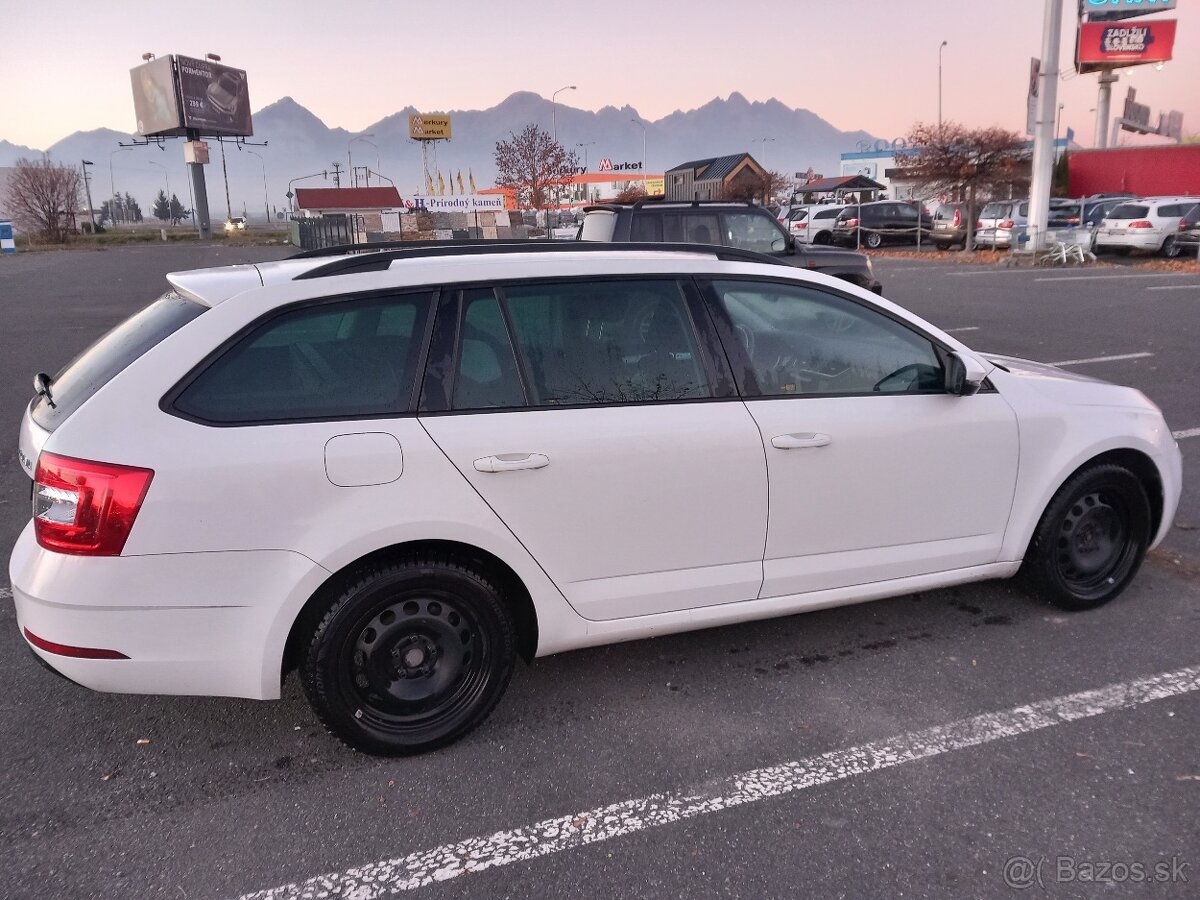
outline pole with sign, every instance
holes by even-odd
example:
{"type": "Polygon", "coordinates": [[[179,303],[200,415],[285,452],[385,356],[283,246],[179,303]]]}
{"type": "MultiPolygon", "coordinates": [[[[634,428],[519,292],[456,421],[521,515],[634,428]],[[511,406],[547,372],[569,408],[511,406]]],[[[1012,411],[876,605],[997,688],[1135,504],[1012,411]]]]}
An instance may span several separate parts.
{"type": "Polygon", "coordinates": [[[1038,94],[1037,118],[1035,123],[1031,186],[1028,217],[1030,241],[1027,250],[1037,252],[1044,240],[1048,219],[1050,194],[1055,155],[1054,132],[1057,104],[1059,53],[1061,40],[1062,0],[1046,0],[1038,94]]]}

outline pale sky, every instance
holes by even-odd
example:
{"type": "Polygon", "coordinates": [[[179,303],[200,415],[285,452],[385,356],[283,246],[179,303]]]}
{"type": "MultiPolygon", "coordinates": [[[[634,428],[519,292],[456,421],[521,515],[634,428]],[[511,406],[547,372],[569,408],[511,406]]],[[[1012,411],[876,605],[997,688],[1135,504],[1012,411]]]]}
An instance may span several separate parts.
{"type": "MultiPolygon", "coordinates": [[[[557,102],[589,110],[629,104],[650,120],[739,91],[752,101],[776,98],[791,107],[807,108],[844,130],[863,129],[884,138],[902,136],[916,120],[937,121],[938,48],[943,39],[943,117],[973,126],[998,125],[1023,132],[1029,58],[1040,54],[1044,0],[740,0],[736,3],[671,0],[486,0],[339,0],[199,0],[111,0],[85,3],[60,0],[0,0],[0,138],[41,149],[73,132],[105,126],[131,132],[134,122],[128,72],[145,52],[197,56],[216,51],[227,65],[247,69],[253,110],[289,94],[328,124],[358,131],[409,104],[427,112],[487,108],[519,89],[547,96],[566,84],[578,89],[560,93],[557,102]]],[[[1200,133],[1200,0],[1179,0],[1175,59],[1158,72],[1151,65],[1124,69],[1113,93],[1116,112],[1130,83],[1153,112],[1182,109],[1185,133],[1200,133]]],[[[1068,74],[1059,82],[1063,129],[1072,127],[1083,146],[1092,144],[1097,77],[1068,74]]],[[[1075,0],[1065,0],[1061,68],[1069,70],[1073,53],[1075,0]]]]}

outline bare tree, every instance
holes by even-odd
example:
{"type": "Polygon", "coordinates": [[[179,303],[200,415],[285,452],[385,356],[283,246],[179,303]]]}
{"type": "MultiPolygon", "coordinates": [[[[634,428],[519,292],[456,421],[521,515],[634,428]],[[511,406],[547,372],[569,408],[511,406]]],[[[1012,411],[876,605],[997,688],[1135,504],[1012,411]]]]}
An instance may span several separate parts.
{"type": "Polygon", "coordinates": [[[37,162],[22,158],[16,161],[15,172],[9,179],[6,202],[16,224],[31,234],[40,234],[51,243],[64,243],[74,227],[74,217],[78,208],[81,179],[79,172],[72,167],[52,164],[47,158],[37,162]]]}
{"type": "Polygon", "coordinates": [[[967,210],[967,231],[964,249],[973,250],[976,202],[978,197],[1022,177],[1030,159],[1025,140],[1018,134],[998,127],[970,129],[956,122],[945,122],[940,125],[920,123],[914,125],[906,137],[911,153],[898,155],[895,162],[900,172],[900,180],[910,181],[932,192],[954,191],[966,194],[967,210]]]}
{"type": "Polygon", "coordinates": [[[497,142],[495,150],[495,162],[497,170],[496,186],[515,190],[519,207],[544,208],[552,190],[569,185],[578,163],[575,151],[568,151],[547,133],[531,123],[520,134],[510,133],[511,140],[497,142]]]}

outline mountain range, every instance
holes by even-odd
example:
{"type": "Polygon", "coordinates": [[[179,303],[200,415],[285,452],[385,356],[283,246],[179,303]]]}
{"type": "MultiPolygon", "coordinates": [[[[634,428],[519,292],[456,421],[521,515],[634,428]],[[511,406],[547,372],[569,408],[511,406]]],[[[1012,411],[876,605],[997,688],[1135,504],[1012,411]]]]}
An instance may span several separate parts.
{"type": "MultiPolygon", "coordinates": [[[[746,151],[770,169],[789,175],[810,168],[827,175],[838,175],[839,155],[875,138],[863,131],[842,132],[809,110],[791,108],[775,99],[753,103],[737,92],[687,111],[678,110],[655,121],[644,120],[633,106],[608,106],[593,112],[550,101],[532,92],[516,92],[489,110],[451,110],[453,139],[428,143],[432,169],[447,175],[461,173],[465,184],[471,173],[480,189],[494,183],[494,145],[532,122],[555,133],[559,141],[594,172],[603,158],[617,164],[643,160],[643,126],[646,169],[652,175],[689,160],[746,151]]],[[[422,146],[408,137],[408,115],[419,111],[408,106],[356,133],[328,125],[291,97],[284,97],[253,114],[254,134],[240,150],[231,138],[224,143],[230,214],[262,218],[266,206],[273,212],[286,208],[288,186],[333,187],[333,162],[342,165],[341,185],[349,186],[348,160],[393,180],[402,196],[423,192],[422,146]]],[[[168,187],[187,206],[189,202],[181,140],[167,140],[161,150],[155,145],[119,148],[136,140],[131,134],[104,128],[72,134],[42,151],[0,140],[0,166],[11,166],[19,157],[39,158],[44,151],[54,161],[78,165],[81,159],[91,159],[92,200],[97,208],[112,190],[133,195],[147,213],[157,191],[168,187]]],[[[211,140],[211,161],[205,172],[213,222],[222,221],[227,211],[220,145],[211,140]]],[[[371,185],[387,183],[372,173],[371,185]]]]}

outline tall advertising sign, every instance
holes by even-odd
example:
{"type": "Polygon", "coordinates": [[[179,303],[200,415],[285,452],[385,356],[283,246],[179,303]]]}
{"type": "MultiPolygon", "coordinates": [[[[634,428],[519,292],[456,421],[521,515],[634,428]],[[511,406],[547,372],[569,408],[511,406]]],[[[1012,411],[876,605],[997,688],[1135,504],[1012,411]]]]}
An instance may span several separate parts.
{"type": "Polygon", "coordinates": [[[409,114],[409,135],[412,140],[437,140],[450,139],[452,135],[452,125],[450,116],[446,115],[418,114],[409,114]]]}
{"type": "Polygon", "coordinates": [[[1107,22],[1085,22],[1080,25],[1077,53],[1077,68],[1080,73],[1172,60],[1177,20],[1152,20],[1134,24],[1114,24],[1107,22]]]}
{"type": "Polygon", "coordinates": [[[1086,0],[1082,5],[1082,11],[1090,21],[1118,20],[1176,9],[1178,0],[1086,0]]]}
{"type": "Polygon", "coordinates": [[[229,136],[249,136],[253,134],[246,72],[211,61],[178,56],[177,68],[180,102],[185,127],[210,135],[229,136]]]}
{"type": "Polygon", "coordinates": [[[130,71],[136,119],[136,132],[144,136],[183,134],[183,122],[176,89],[172,56],[164,56],[150,61],[130,71]]]}

